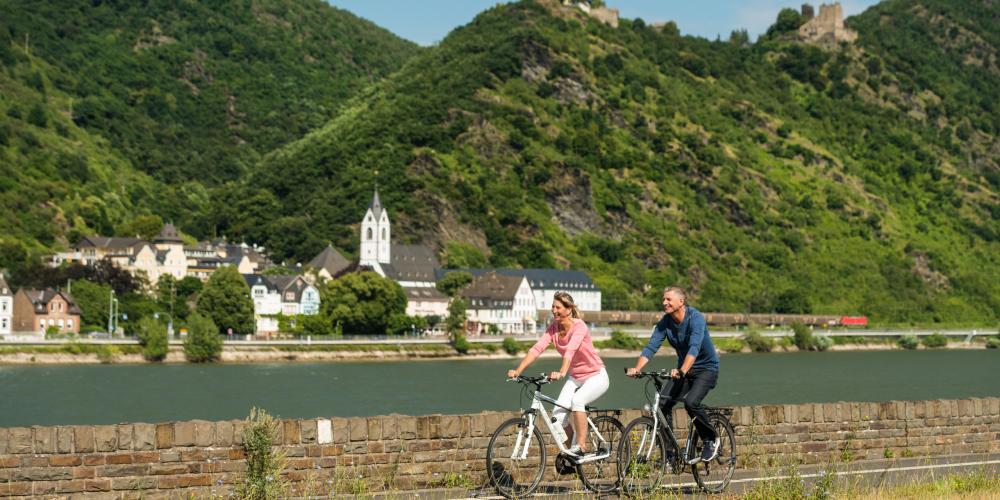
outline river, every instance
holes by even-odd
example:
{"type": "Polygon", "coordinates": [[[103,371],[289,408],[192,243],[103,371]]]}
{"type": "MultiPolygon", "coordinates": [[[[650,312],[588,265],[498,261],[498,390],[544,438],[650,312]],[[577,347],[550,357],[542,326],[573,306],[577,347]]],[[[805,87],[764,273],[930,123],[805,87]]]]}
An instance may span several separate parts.
{"type": "MultiPolygon", "coordinates": [[[[0,365],[0,427],[131,422],[159,422],[196,419],[217,420],[245,418],[252,406],[262,407],[273,415],[288,418],[400,414],[467,413],[520,408],[518,385],[503,382],[506,370],[517,364],[515,360],[352,362],[309,364],[46,365],[42,366],[0,365]]],[[[993,350],[894,350],[808,353],[730,354],[723,356],[720,382],[705,401],[711,405],[731,405],[850,401],[875,401],[1000,396],[1000,352],[993,350]]],[[[611,389],[596,403],[602,407],[639,407],[645,402],[642,383],[624,377],[622,369],[635,361],[630,358],[605,358],[611,378],[611,389]]],[[[535,374],[558,367],[558,358],[538,360],[526,373],[535,374]]],[[[673,361],[669,355],[655,358],[649,368],[669,367],[673,361]]],[[[555,396],[561,385],[559,381],[544,392],[555,396]]]]}

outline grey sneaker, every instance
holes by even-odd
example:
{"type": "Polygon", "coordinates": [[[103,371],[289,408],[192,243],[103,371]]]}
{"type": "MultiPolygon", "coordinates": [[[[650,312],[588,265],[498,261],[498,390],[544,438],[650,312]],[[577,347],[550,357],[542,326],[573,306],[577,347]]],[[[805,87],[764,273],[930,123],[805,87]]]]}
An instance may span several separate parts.
{"type": "Polygon", "coordinates": [[[718,437],[714,440],[704,442],[700,460],[705,462],[709,462],[715,459],[718,455],[718,450],[720,446],[721,441],[718,437]]]}
{"type": "Polygon", "coordinates": [[[570,457],[579,458],[583,457],[585,453],[581,449],[581,447],[577,444],[575,444],[567,450],[564,454],[570,457]]]}

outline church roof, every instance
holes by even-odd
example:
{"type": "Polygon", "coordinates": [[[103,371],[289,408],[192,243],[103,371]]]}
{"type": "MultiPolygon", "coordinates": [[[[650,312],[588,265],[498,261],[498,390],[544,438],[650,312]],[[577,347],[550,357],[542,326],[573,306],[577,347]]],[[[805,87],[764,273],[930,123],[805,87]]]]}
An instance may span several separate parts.
{"type": "Polygon", "coordinates": [[[424,245],[390,245],[391,265],[382,264],[382,268],[388,277],[398,281],[426,281],[431,282],[436,281],[435,272],[439,264],[432,249],[424,245]]]}
{"type": "Polygon", "coordinates": [[[461,292],[461,296],[467,298],[484,300],[488,302],[501,301],[513,301],[524,278],[523,276],[507,276],[492,271],[480,275],[474,278],[472,282],[461,292]]]}
{"type": "Polygon", "coordinates": [[[2,275],[0,275],[0,295],[9,296],[13,294],[9,287],[8,283],[4,279],[2,275]]]}
{"type": "Polygon", "coordinates": [[[325,269],[331,276],[335,276],[350,267],[352,263],[346,259],[343,255],[332,246],[332,244],[328,244],[320,253],[309,262],[310,266],[316,269],[325,269]]]}
{"type": "Polygon", "coordinates": [[[181,243],[182,241],[178,231],[174,225],[166,222],[158,235],[154,240],[155,243],[181,243]]]}
{"type": "Polygon", "coordinates": [[[372,211],[376,221],[380,219],[383,209],[383,207],[380,201],[379,195],[377,189],[374,192],[374,194],[369,206],[368,209],[372,211]]]}

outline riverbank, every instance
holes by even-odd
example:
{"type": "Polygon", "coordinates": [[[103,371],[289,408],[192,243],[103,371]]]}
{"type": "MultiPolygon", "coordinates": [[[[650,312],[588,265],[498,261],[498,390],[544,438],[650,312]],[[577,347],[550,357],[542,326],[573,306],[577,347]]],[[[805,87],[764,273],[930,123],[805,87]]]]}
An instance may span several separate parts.
{"type": "MultiPolygon", "coordinates": [[[[373,361],[518,359],[524,355],[524,351],[511,355],[495,344],[478,344],[466,354],[460,354],[449,345],[412,345],[390,348],[384,345],[314,345],[267,347],[225,346],[219,361],[223,363],[297,363],[373,361]]],[[[101,349],[82,349],[78,344],[57,347],[11,346],[0,347],[0,365],[144,364],[149,362],[142,357],[138,346],[118,346],[101,349]]],[[[840,344],[830,346],[827,350],[836,352],[904,350],[895,343],[880,341],[876,342],[840,344]]],[[[634,358],[640,349],[600,348],[601,357],[616,358],[634,358]]],[[[953,342],[937,349],[985,349],[987,344],[980,342],[953,342]]],[[[163,363],[170,364],[187,363],[182,348],[172,347],[163,363]]],[[[787,346],[776,345],[771,352],[775,353],[800,351],[793,345],[787,346]]],[[[742,346],[739,351],[727,351],[720,349],[722,356],[731,352],[752,353],[748,347],[742,346]]],[[[559,356],[555,351],[550,350],[542,355],[547,358],[559,356]]],[[[669,354],[673,351],[667,346],[660,354],[669,354]]],[[[929,349],[919,345],[920,350],[929,349]]]]}

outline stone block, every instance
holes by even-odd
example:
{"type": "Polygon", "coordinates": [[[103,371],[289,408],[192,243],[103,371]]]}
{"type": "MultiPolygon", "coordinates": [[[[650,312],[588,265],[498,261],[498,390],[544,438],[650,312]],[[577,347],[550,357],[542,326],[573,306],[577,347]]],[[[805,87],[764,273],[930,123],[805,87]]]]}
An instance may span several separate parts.
{"type": "Polygon", "coordinates": [[[287,445],[292,445],[301,443],[301,429],[296,420],[283,420],[279,427],[282,432],[282,442],[287,445]]]}
{"type": "Polygon", "coordinates": [[[10,481],[46,481],[69,480],[73,478],[71,469],[67,467],[53,468],[55,467],[23,467],[12,471],[10,477],[10,481]]]}
{"type": "Polygon", "coordinates": [[[371,417],[366,419],[367,433],[367,440],[374,441],[382,439],[382,431],[381,418],[377,417],[371,417]]]}
{"type": "Polygon", "coordinates": [[[152,489],[157,487],[157,478],[153,477],[124,477],[120,478],[115,478],[111,479],[111,489],[116,490],[139,490],[152,489]]]}
{"type": "Polygon", "coordinates": [[[110,454],[106,456],[105,463],[109,465],[113,465],[132,464],[134,461],[134,456],[130,453],[120,453],[116,454],[110,454]]]}
{"type": "MultiPolygon", "coordinates": [[[[173,438],[172,445],[160,446],[158,440],[158,448],[183,447],[187,447],[194,446],[195,442],[195,435],[196,427],[195,422],[178,422],[173,425],[173,438]]],[[[160,429],[158,427],[158,439],[160,429]]]]}
{"type": "Polygon", "coordinates": [[[211,447],[215,438],[214,434],[216,428],[215,423],[203,420],[195,420],[195,446],[204,447],[211,447]]]}
{"type": "Polygon", "coordinates": [[[27,496],[32,494],[32,482],[0,482],[0,497],[27,496]]]}
{"type": "Polygon", "coordinates": [[[107,479],[89,479],[84,481],[84,491],[89,492],[106,492],[111,490],[111,481],[107,479]]]}
{"type": "Polygon", "coordinates": [[[461,434],[461,417],[457,416],[450,416],[442,416],[439,421],[439,437],[444,438],[458,438],[461,434]]]}
{"type": "MultiPolygon", "coordinates": [[[[399,438],[405,440],[417,439],[417,417],[401,417],[396,421],[399,438]]],[[[492,433],[494,428],[491,428],[488,432],[492,433]]]]}
{"type": "Polygon", "coordinates": [[[85,454],[83,458],[84,465],[91,466],[101,465],[105,464],[105,455],[101,454],[85,454]]]}
{"type": "Polygon", "coordinates": [[[331,422],[329,419],[321,419],[317,419],[317,443],[320,445],[330,445],[333,441],[333,434],[331,422]]]}
{"type": "Polygon", "coordinates": [[[134,425],[133,446],[133,450],[150,450],[155,449],[156,439],[156,426],[152,424],[139,423],[134,425]]]}
{"type": "Polygon", "coordinates": [[[94,427],[95,442],[96,450],[102,452],[108,452],[115,451],[117,448],[118,427],[114,425],[102,425],[94,427]]]}
{"type": "Polygon", "coordinates": [[[8,433],[7,453],[14,454],[30,454],[33,450],[33,433],[31,428],[18,427],[8,429],[8,433]]]}
{"type": "Polygon", "coordinates": [[[298,420],[298,421],[300,439],[302,444],[315,444],[317,440],[317,421],[313,419],[298,420]]]}
{"type": "Polygon", "coordinates": [[[58,486],[58,481],[40,481],[35,481],[32,485],[32,493],[34,496],[45,495],[51,495],[55,494],[58,486]]]}
{"type": "Polygon", "coordinates": [[[150,463],[159,462],[161,455],[159,452],[149,451],[142,451],[140,452],[136,452],[132,454],[133,462],[136,463],[150,463]]]}
{"type": "Polygon", "coordinates": [[[34,453],[52,453],[56,452],[56,443],[57,439],[56,432],[56,428],[52,427],[47,427],[35,426],[33,429],[33,439],[34,453]]]}
{"type": "Polygon", "coordinates": [[[170,423],[166,423],[164,424],[156,424],[155,438],[156,448],[159,449],[172,448],[174,445],[174,425],[170,423]]]}
{"type": "Polygon", "coordinates": [[[367,439],[367,421],[363,418],[351,418],[349,421],[349,439],[352,441],[363,441],[367,439]]]}
{"type": "Polygon", "coordinates": [[[330,419],[331,423],[333,443],[345,443],[349,441],[349,435],[350,421],[345,418],[337,418],[335,417],[330,419]]]}
{"type": "Polygon", "coordinates": [[[139,476],[143,476],[147,475],[150,467],[148,464],[126,464],[124,465],[108,465],[97,468],[97,476],[102,477],[116,477],[139,476]]]}
{"type": "Polygon", "coordinates": [[[234,442],[233,431],[233,425],[231,421],[221,421],[215,423],[214,443],[216,446],[225,447],[232,446],[234,442]]]}
{"type": "Polygon", "coordinates": [[[74,452],[79,453],[90,453],[95,451],[95,445],[94,428],[90,426],[72,426],[73,432],[74,452]]]}
{"type": "Polygon", "coordinates": [[[92,479],[96,477],[96,467],[76,467],[72,469],[73,479],[92,479]]]}
{"type": "Polygon", "coordinates": [[[133,434],[133,426],[129,424],[119,424],[116,428],[116,438],[118,450],[132,450],[133,434]]]}
{"type": "Polygon", "coordinates": [[[232,420],[233,430],[233,443],[236,445],[242,445],[244,438],[243,433],[246,426],[246,422],[242,420],[232,420]]]}
{"type": "Polygon", "coordinates": [[[60,481],[57,488],[57,493],[76,493],[84,491],[85,486],[85,482],[82,480],[70,480],[68,481],[60,481]]]}
{"type": "Polygon", "coordinates": [[[82,465],[83,461],[81,457],[77,455],[52,455],[48,457],[48,465],[55,467],[73,467],[82,465]]]}

